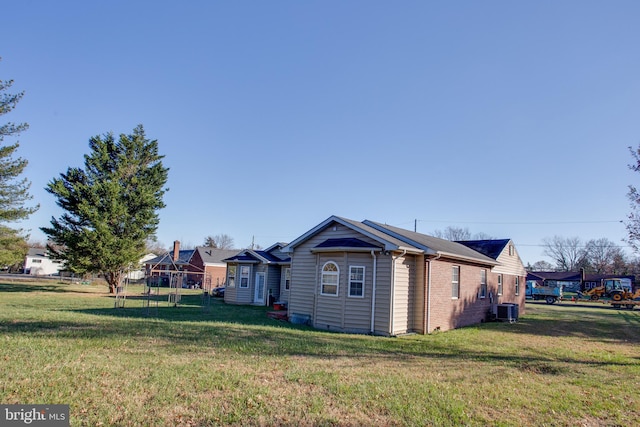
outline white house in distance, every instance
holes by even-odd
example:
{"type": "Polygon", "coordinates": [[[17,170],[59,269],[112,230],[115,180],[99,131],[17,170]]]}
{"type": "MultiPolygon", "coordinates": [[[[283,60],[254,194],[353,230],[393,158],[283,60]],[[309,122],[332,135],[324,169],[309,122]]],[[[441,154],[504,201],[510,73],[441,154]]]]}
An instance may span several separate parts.
{"type": "Polygon", "coordinates": [[[29,248],[28,252],[25,258],[24,268],[23,273],[31,275],[38,276],[57,275],[63,268],[63,264],[51,259],[46,248],[29,248]]]}

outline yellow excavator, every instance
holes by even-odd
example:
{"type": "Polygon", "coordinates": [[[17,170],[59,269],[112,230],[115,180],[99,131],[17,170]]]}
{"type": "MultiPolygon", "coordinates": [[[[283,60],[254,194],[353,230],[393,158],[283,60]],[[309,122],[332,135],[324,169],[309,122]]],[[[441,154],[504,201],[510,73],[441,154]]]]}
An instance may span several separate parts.
{"type": "Polygon", "coordinates": [[[623,286],[621,279],[615,278],[603,279],[601,285],[584,292],[582,294],[587,296],[592,300],[597,300],[604,297],[607,297],[614,301],[633,300],[640,297],[640,287],[635,293],[629,288],[623,286]]]}

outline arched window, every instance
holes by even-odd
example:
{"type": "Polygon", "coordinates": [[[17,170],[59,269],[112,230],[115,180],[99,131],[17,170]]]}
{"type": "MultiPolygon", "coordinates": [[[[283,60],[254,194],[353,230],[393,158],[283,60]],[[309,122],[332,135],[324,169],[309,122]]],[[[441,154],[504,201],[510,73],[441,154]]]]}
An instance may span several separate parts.
{"type": "Polygon", "coordinates": [[[339,269],[336,263],[329,261],[322,266],[321,283],[321,295],[327,295],[336,296],[338,295],[339,281],[339,269]]]}

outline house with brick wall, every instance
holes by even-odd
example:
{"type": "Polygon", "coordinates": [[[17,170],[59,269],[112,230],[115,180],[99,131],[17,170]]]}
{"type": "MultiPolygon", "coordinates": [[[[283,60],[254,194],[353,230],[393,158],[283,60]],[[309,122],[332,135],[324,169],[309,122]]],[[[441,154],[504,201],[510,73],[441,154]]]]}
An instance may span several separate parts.
{"type": "Polygon", "coordinates": [[[520,313],[524,312],[526,272],[514,245],[510,239],[462,242],[454,242],[368,220],[360,222],[336,216],[331,216],[281,249],[291,257],[291,277],[287,309],[290,320],[304,322],[320,329],[391,336],[409,333],[430,333],[437,330],[444,331],[485,321],[499,303],[518,303],[520,313]]]}
{"type": "Polygon", "coordinates": [[[214,287],[223,286],[226,278],[226,264],[223,260],[238,253],[237,249],[228,250],[209,247],[197,247],[193,249],[180,249],[180,242],[175,240],[173,250],[149,260],[145,261],[147,276],[152,284],[158,283],[163,286],[168,286],[170,280],[178,278],[181,282],[176,285],[183,287],[192,287],[209,289],[214,287]]]}

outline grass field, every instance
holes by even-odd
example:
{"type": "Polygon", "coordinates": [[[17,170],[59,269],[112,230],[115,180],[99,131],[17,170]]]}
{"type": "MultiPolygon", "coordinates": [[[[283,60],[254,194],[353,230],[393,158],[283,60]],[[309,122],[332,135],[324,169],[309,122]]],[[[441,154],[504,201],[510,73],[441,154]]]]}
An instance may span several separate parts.
{"type": "Polygon", "coordinates": [[[104,286],[45,283],[0,283],[0,404],[70,404],[72,426],[115,426],[313,425],[318,426],[400,425],[471,426],[624,426],[640,424],[640,311],[527,303],[527,314],[514,324],[492,323],[426,336],[416,335],[388,338],[322,332],[266,318],[266,308],[230,306],[217,299],[203,309],[200,293],[187,290],[179,307],[168,306],[165,296],[149,309],[143,308],[142,287],[129,287],[125,308],[116,309],[104,286]]]}

